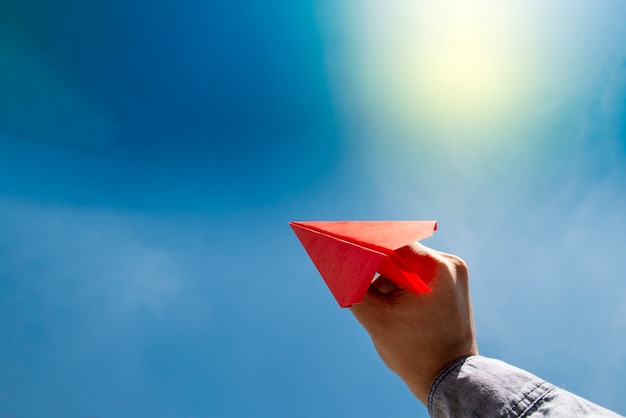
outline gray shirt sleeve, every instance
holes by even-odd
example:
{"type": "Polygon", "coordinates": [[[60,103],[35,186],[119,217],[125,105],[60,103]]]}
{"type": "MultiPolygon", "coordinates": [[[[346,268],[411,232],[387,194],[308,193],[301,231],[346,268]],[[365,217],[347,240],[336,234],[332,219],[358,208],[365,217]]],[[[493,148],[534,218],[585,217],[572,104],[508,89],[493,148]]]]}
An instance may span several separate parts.
{"type": "Polygon", "coordinates": [[[619,415],[564,390],[557,388],[532,374],[501,361],[479,356],[472,356],[459,359],[445,367],[433,382],[430,389],[428,399],[428,409],[432,418],[452,417],[456,418],[471,417],[526,417],[530,418],[553,417],[619,417],[619,415]]]}

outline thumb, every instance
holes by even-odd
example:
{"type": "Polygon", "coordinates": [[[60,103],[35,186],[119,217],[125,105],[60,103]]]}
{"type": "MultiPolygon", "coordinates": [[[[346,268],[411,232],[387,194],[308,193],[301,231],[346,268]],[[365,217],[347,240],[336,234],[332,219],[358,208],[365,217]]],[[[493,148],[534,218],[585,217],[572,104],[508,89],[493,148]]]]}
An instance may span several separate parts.
{"type": "Polygon", "coordinates": [[[397,300],[403,295],[408,292],[390,280],[383,276],[378,276],[371,284],[366,294],[361,302],[350,307],[351,311],[358,321],[370,332],[373,324],[383,321],[386,312],[391,309],[397,300]]]}
{"type": "Polygon", "coordinates": [[[375,278],[370,287],[370,290],[374,290],[383,295],[387,295],[396,290],[400,287],[395,283],[380,275],[375,278]]]}

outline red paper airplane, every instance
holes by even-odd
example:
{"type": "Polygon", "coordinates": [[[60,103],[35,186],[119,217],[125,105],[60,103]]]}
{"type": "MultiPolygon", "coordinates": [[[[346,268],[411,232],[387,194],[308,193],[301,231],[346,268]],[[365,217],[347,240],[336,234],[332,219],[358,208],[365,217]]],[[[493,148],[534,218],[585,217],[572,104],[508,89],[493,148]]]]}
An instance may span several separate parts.
{"type": "Polygon", "coordinates": [[[376,273],[378,273],[401,287],[417,294],[432,290],[413,272],[408,269],[395,251],[411,243],[431,236],[437,228],[437,221],[367,221],[359,222],[337,221],[317,221],[313,222],[291,222],[289,223],[341,307],[348,307],[362,301],[376,273]]]}

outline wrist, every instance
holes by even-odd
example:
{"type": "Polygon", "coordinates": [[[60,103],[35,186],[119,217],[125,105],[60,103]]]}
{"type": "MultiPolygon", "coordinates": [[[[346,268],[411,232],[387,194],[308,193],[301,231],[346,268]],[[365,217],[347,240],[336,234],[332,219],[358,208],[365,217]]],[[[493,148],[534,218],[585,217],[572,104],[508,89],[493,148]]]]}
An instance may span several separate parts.
{"type": "Polygon", "coordinates": [[[403,380],[411,392],[426,406],[428,405],[428,398],[431,388],[441,376],[445,375],[447,371],[453,369],[458,364],[463,362],[470,357],[479,355],[477,348],[475,345],[470,349],[464,350],[444,357],[440,357],[438,361],[431,367],[429,372],[419,375],[415,375],[403,380]]]}

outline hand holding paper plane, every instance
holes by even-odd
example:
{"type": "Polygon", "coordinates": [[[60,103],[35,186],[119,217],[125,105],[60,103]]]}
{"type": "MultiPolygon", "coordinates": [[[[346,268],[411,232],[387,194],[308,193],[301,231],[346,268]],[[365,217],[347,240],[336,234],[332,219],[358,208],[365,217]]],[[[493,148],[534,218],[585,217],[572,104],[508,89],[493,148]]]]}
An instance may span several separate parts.
{"type": "Polygon", "coordinates": [[[362,301],[376,273],[378,273],[403,288],[417,294],[432,290],[413,272],[406,266],[396,250],[417,241],[430,237],[437,228],[436,221],[314,221],[289,223],[341,307],[348,307],[362,301]]]}

